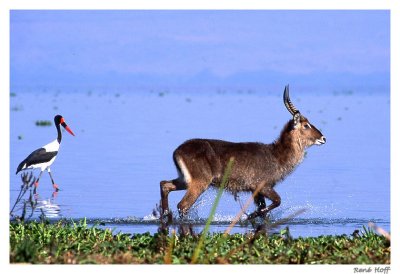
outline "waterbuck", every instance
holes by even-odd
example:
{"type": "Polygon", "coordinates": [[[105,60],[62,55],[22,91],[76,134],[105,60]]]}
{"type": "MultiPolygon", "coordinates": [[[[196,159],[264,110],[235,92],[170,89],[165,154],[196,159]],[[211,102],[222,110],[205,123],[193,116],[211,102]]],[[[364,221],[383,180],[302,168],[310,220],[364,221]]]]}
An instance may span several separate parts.
{"type": "Polygon", "coordinates": [[[285,86],[283,97],[284,104],[293,118],[285,124],[278,139],[270,144],[266,144],[254,142],[235,143],[226,141],[209,139],[191,139],[180,145],[173,153],[173,159],[179,175],[177,179],[160,182],[162,215],[171,217],[168,204],[168,195],[171,191],[188,190],[178,205],[178,210],[181,217],[185,215],[201,194],[210,186],[216,187],[220,186],[225,169],[230,158],[234,158],[233,167],[224,188],[235,195],[239,192],[252,192],[257,209],[247,218],[254,218],[258,216],[264,217],[266,213],[279,206],[281,202],[280,196],[274,189],[275,185],[293,171],[299,163],[303,160],[305,149],[315,144],[320,145],[325,143],[326,139],[319,130],[308,121],[294,106],[289,97],[289,87],[285,86]],[[265,198],[273,202],[267,208],[265,198]]]}

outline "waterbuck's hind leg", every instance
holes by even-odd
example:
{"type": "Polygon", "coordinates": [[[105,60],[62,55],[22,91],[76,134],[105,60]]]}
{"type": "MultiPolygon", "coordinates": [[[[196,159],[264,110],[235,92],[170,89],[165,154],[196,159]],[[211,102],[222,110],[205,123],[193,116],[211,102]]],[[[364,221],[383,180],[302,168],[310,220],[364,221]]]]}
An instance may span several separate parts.
{"type": "Polygon", "coordinates": [[[163,216],[169,216],[170,222],[172,219],[172,215],[170,212],[168,202],[168,195],[171,191],[184,190],[188,187],[187,186],[186,183],[179,179],[173,179],[175,180],[167,181],[161,181],[160,184],[161,204],[162,213],[161,214],[161,218],[163,218],[163,216]]]}
{"type": "Polygon", "coordinates": [[[192,180],[192,181],[189,185],[187,191],[182,199],[178,204],[178,210],[181,218],[183,218],[187,213],[191,207],[203,192],[207,189],[209,185],[209,181],[207,180],[192,180]]]}

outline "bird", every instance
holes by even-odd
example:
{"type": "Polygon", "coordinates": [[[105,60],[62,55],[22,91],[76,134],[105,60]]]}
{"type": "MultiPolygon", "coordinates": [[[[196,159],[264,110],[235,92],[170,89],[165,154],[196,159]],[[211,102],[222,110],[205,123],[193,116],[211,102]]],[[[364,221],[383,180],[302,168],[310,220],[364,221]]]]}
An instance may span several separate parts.
{"type": "Polygon", "coordinates": [[[50,167],[55,160],[59,150],[62,138],[62,133],[60,127],[60,125],[64,127],[71,135],[75,136],[75,135],[66,123],[64,118],[60,115],[56,115],[54,118],[54,123],[57,130],[57,138],[53,141],[42,147],[34,151],[30,154],[18,165],[17,169],[16,174],[21,171],[28,169],[35,169],[40,168],[41,170],[37,180],[34,183],[34,193],[36,193],[36,189],[38,186],[40,178],[44,170],[46,170],[50,176],[54,190],[57,192],[59,191],[58,185],[54,181],[53,177],[51,173],[50,167]]]}

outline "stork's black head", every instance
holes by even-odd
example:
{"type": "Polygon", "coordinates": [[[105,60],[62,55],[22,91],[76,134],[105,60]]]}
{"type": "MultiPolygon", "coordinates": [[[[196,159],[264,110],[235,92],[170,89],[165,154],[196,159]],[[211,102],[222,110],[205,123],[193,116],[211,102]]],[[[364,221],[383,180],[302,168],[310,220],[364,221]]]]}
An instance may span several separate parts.
{"type": "Polygon", "coordinates": [[[65,122],[64,118],[60,115],[56,115],[54,118],[54,120],[56,127],[59,127],[60,123],[71,135],[75,136],[75,135],[72,131],[67,125],[65,122]]]}
{"type": "Polygon", "coordinates": [[[61,124],[61,121],[63,117],[61,115],[57,115],[54,117],[54,121],[55,125],[57,125],[61,124]]]}

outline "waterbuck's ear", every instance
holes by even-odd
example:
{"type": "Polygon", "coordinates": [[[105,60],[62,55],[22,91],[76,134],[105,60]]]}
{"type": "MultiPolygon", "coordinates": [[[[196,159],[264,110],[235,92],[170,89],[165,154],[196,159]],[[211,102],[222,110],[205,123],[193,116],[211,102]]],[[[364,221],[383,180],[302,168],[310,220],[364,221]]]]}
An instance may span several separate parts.
{"type": "Polygon", "coordinates": [[[293,115],[294,128],[298,128],[300,125],[300,114],[301,113],[297,112],[293,115]]]}

